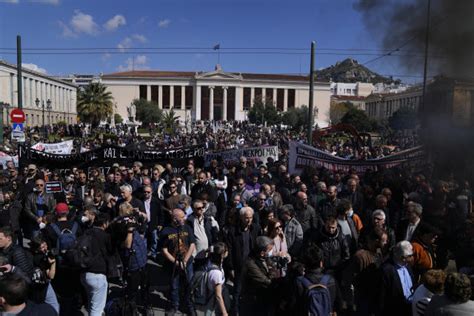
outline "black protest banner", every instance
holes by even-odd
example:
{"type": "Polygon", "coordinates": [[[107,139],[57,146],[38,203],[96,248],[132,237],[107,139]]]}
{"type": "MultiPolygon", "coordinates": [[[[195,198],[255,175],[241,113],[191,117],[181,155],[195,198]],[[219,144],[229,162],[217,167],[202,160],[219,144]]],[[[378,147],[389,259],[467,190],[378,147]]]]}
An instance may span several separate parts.
{"type": "Polygon", "coordinates": [[[186,147],[172,148],[161,150],[147,149],[143,150],[137,149],[127,149],[126,147],[110,146],[105,146],[85,152],[65,155],[48,153],[39,151],[20,145],[19,148],[19,163],[21,168],[31,163],[35,164],[39,167],[43,167],[51,169],[70,169],[74,167],[82,169],[86,169],[91,167],[102,168],[109,168],[115,163],[126,165],[130,165],[135,161],[140,161],[146,166],[152,166],[155,164],[165,164],[169,162],[175,167],[184,167],[188,160],[193,159],[198,166],[202,166],[204,157],[206,151],[205,146],[201,145],[186,147]]]}
{"type": "Polygon", "coordinates": [[[311,146],[295,142],[290,142],[289,146],[290,150],[289,155],[289,172],[300,174],[304,168],[310,167],[315,168],[324,168],[333,171],[341,171],[346,172],[352,169],[361,175],[369,169],[375,171],[383,169],[387,169],[402,165],[411,168],[418,168],[426,163],[426,154],[421,146],[416,147],[387,156],[382,158],[366,160],[352,160],[334,156],[311,146]]]}

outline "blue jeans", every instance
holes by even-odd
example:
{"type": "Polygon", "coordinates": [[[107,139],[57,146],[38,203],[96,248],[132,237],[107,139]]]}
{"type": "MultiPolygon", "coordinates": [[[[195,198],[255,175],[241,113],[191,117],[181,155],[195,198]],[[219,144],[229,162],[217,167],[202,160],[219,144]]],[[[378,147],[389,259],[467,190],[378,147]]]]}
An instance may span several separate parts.
{"type": "Polygon", "coordinates": [[[55,292],[50,282],[48,285],[48,286],[44,303],[46,303],[52,306],[59,316],[59,311],[60,309],[57,297],[55,292]]]}
{"type": "Polygon", "coordinates": [[[150,252],[152,257],[155,258],[157,257],[158,253],[158,233],[156,228],[149,233],[150,234],[149,238],[150,252]]]}
{"type": "Polygon", "coordinates": [[[101,316],[105,308],[108,289],[108,284],[106,276],[103,274],[97,274],[89,272],[81,273],[81,282],[85,289],[87,293],[89,302],[88,307],[88,311],[90,316],[101,316]]]}
{"type": "Polygon", "coordinates": [[[184,287],[184,296],[186,307],[189,309],[195,309],[191,300],[191,292],[190,283],[193,276],[193,262],[191,257],[186,267],[186,273],[177,267],[174,271],[174,275],[171,273],[170,295],[170,299],[172,306],[177,310],[179,309],[180,291],[180,287],[184,287]]]}

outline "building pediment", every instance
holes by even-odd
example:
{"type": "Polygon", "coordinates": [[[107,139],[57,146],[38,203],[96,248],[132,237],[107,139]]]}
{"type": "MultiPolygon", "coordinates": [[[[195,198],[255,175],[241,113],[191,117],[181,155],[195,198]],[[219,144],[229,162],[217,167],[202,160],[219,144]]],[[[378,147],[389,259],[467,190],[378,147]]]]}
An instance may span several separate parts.
{"type": "Polygon", "coordinates": [[[203,73],[196,73],[195,75],[195,79],[217,80],[243,80],[242,76],[234,73],[225,72],[221,70],[217,70],[215,71],[203,73]]]}

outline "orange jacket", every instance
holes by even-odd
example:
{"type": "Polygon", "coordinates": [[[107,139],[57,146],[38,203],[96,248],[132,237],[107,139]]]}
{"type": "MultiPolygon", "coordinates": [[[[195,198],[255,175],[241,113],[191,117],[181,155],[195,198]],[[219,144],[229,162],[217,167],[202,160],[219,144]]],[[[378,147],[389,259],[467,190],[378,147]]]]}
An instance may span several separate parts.
{"type": "Polygon", "coordinates": [[[362,221],[361,221],[360,217],[356,214],[354,213],[352,216],[353,222],[354,220],[355,227],[358,233],[360,233],[363,227],[362,221]]]}
{"type": "Polygon", "coordinates": [[[434,264],[434,261],[429,249],[419,241],[416,240],[412,242],[413,249],[414,269],[420,271],[425,271],[433,268],[434,264]]]}

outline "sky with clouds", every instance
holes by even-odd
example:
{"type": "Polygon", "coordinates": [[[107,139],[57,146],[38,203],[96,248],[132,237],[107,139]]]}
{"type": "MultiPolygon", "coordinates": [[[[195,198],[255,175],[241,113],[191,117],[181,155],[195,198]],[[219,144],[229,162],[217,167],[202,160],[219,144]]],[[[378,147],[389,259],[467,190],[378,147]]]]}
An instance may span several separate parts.
{"type": "MultiPolygon", "coordinates": [[[[359,50],[343,51],[349,49],[380,49],[377,41],[365,27],[360,14],[353,7],[353,0],[144,0],[0,0],[0,59],[16,63],[15,50],[17,34],[22,36],[23,62],[36,70],[58,75],[77,73],[107,73],[137,69],[192,71],[211,71],[219,60],[224,70],[238,72],[273,73],[307,73],[309,68],[309,47],[312,40],[317,42],[316,68],[326,67],[350,56],[362,62],[375,58],[380,52],[371,51],[363,56],[359,50]],[[60,54],[51,54],[51,51],[27,50],[28,49],[59,49],[60,54]],[[220,43],[220,57],[213,47],[220,43]],[[277,50],[273,48],[300,49],[296,50],[277,50]],[[329,48],[341,49],[337,51],[323,50],[329,48]]],[[[406,70],[401,70],[395,58],[383,58],[367,66],[385,75],[407,74],[406,70]]],[[[415,69],[411,75],[421,75],[421,69],[415,69]]]]}

